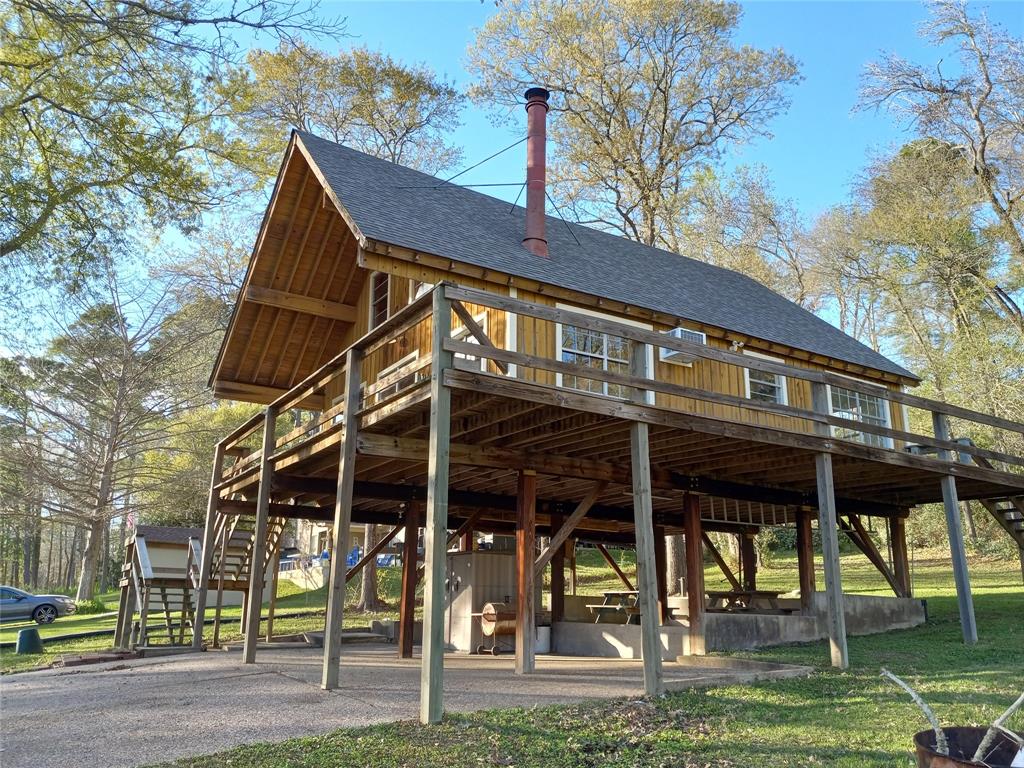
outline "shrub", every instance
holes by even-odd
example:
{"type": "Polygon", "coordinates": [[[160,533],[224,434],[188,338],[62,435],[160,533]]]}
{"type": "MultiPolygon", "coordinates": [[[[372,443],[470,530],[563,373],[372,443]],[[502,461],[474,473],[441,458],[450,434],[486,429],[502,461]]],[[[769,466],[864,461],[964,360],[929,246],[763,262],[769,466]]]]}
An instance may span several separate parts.
{"type": "Polygon", "coordinates": [[[98,598],[94,597],[93,599],[82,601],[77,601],[77,614],[82,615],[90,615],[108,612],[110,608],[98,598]]]}

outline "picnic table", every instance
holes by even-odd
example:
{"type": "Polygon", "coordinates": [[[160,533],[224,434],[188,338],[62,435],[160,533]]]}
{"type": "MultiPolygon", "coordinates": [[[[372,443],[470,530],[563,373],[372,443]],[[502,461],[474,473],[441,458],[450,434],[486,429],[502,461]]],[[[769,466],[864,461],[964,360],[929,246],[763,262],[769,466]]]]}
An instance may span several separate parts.
{"type": "Polygon", "coordinates": [[[768,603],[769,607],[774,610],[779,610],[778,598],[781,593],[777,591],[759,590],[730,590],[716,591],[710,590],[705,593],[709,599],[708,609],[741,610],[750,610],[755,600],[762,600],[768,603]]]}
{"type": "Polygon", "coordinates": [[[599,604],[587,604],[586,606],[595,616],[595,623],[600,623],[604,616],[625,614],[627,624],[639,624],[641,612],[638,603],[639,592],[635,590],[608,590],[603,592],[603,602],[599,604]]]}

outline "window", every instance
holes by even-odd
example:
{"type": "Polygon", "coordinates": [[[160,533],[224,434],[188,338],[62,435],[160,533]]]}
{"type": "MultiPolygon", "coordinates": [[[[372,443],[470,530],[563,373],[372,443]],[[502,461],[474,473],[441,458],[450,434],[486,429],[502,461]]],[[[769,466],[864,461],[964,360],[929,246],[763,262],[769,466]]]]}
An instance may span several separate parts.
{"type": "Polygon", "coordinates": [[[409,292],[409,304],[427,293],[433,288],[433,284],[419,280],[414,279],[410,279],[409,292]]]}
{"type": "MultiPolygon", "coordinates": [[[[785,376],[747,368],[745,372],[746,386],[746,397],[751,400],[784,405],[788,403],[787,381],[785,376]]],[[[783,362],[778,359],[750,351],[744,350],[744,355],[775,362],[783,362]]]]}
{"type": "Polygon", "coordinates": [[[370,306],[369,329],[372,330],[382,324],[389,317],[390,281],[390,274],[375,271],[371,276],[370,287],[370,306]]]}
{"type": "MultiPolygon", "coordinates": [[[[829,398],[832,415],[847,419],[886,427],[890,426],[888,402],[882,398],[831,385],[829,398]]],[[[877,434],[861,432],[851,428],[832,426],[832,432],[837,437],[880,447],[892,447],[892,442],[890,438],[877,434]]]]}
{"type": "MultiPolygon", "coordinates": [[[[486,358],[459,353],[454,353],[455,367],[465,370],[480,371],[486,371],[486,358]]],[[[463,326],[452,330],[451,336],[453,340],[475,345],[479,345],[479,341],[470,331],[467,327],[463,326]]],[[[486,313],[481,313],[473,318],[487,335],[486,319],[486,313]]]]}
{"type": "MultiPolygon", "coordinates": [[[[584,328],[556,323],[555,328],[559,359],[564,362],[619,373],[630,373],[631,343],[628,339],[584,328]]],[[[556,385],[622,398],[631,397],[630,388],[571,374],[557,373],[556,385]]],[[[622,325],[652,330],[649,324],[560,303],[556,306],[580,314],[615,322],[622,325]]],[[[654,378],[654,347],[647,346],[646,369],[650,378],[654,378]]],[[[654,403],[653,392],[649,391],[645,393],[647,402],[654,403]]]]}

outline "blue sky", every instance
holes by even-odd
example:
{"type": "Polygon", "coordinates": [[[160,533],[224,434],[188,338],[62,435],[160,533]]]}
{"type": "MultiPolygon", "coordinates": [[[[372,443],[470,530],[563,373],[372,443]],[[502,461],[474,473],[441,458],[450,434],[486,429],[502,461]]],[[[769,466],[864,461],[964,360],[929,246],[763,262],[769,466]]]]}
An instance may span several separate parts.
{"type": "MultiPolygon", "coordinates": [[[[794,201],[807,219],[846,199],[851,184],[871,153],[901,144],[907,137],[886,114],[853,113],[860,76],[866,64],[888,50],[915,61],[934,62],[938,55],[916,33],[928,12],[920,2],[746,2],[736,41],[760,47],[781,47],[799,60],[804,81],[790,90],[792,107],[770,125],[774,138],[744,146],[729,162],[766,165],[779,195],[794,201]]],[[[405,61],[425,63],[465,87],[470,77],[463,68],[464,54],[478,27],[496,10],[492,1],[342,2],[336,0],[322,4],[324,14],[345,16],[352,39],[339,41],[342,46],[358,44],[381,50],[405,61]]],[[[483,113],[471,106],[454,140],[464,147],[467,166],[512,142],[510,130],[494,127],[483,113]]],[[[515,182],[523,178],[524,153],[514,150],[459,178],[462,183],[515,182]]],[[[1024,2],[1007,0],[975,4],[1017,36],[1024,33],[1024,2]]],[[[515,196],[516,189],[487,191],[501,197],[515,196]]],[[[320,41],[324,49],[334,47],[329,41],[320,41]]]]}

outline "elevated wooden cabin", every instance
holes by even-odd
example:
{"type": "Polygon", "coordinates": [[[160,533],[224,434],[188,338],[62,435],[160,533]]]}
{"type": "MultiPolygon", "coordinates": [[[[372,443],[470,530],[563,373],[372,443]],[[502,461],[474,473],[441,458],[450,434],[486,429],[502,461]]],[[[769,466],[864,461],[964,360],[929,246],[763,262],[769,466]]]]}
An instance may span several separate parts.
{"type": "MultiPolygon", "coordinates": [[[[849,536],[875,564],[897,596],[911,596],[904,521],[915,505],[946,503],[966,641],[976,636],[957,508],[958,499],[980,499],[1024,548],[1022,457],[984,448],[998,432],[1020,439],[1024,425],[911,395],[917,376],[744,275],[544,215],[543,96],[531,90],[526,209],[303,133],[293,133],[211,381],[216,396],[265,404],[267,410],[219,442],[204,543],[204,584],[212,583],[211,560],[241,518],[255,520],[251,558],[266,561],[266,533],[280,520],[297,517],[333,521],[333,552],[347,552],[351,522],[406,527],[406,547],[423,525],[426,538],[422,719],[441,717],[442,621],[445,551],[470,530],[517,536],[517,671],[532,670],[533,585],[550,563],[552,620],[558,621],[563,602],[565,540],[636,544],[638,570],[641,625],[646,689],[661,690],[658,618],[669,623],[662,544],[666,535],[685,533],[689,574],[685,626],[690,653],[702,651],[705,606],[701,563],[708,530],[741,536],[744,573],[728,575],[737,588],[757,588],[751,536],[765,525],[797,527],[801,596],[806,611],[814,591],[812,520],[821,530],[833,662],[847,664],[837,535],[849,536]],[[889,526],[892,553],[880,553],[865,529],[868,515],[889,526]],[[538,553],[537,536],[552,536],[551,546],[538,553]]],[[[345,574],[343,558],[335,558],[327,622],[324,687],[337,685],[345,574]]],[[[404,573],[400,652],[411,656],[415,564],[404,573]]],[[[263,585],[249,588],[245,661],[253,661],[263,585]]]]}

